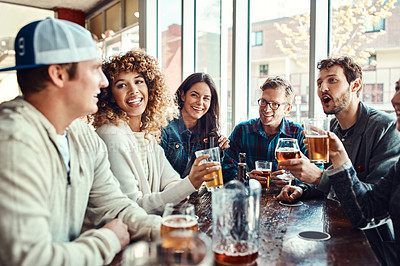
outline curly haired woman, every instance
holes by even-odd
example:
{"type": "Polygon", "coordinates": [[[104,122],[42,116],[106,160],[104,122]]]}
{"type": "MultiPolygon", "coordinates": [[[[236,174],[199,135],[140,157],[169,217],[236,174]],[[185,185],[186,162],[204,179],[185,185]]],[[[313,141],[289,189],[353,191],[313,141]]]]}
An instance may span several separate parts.
{"type": "Polygon", "coordinates": [[[176,107],[172,98],[167,91],[163,75],[159,69],[157,61],[142,50],[134,50],[122,55],[113,57],[103,64],[103,70],[109,82],[109,87],[101,89],[101,93],[98,96],[98,112],[93,115],[93,124],[98,134],[105,142],[108,148],[109,157],[112,171],[119,181],[123,192],[129,197],[134,200],[149,213],[162,213],[167,202],[178,203],[199,188],[203,182],[213,180],[204,178],[205,175],[221,168],[218,163],[209,163],[199,164],[206,156],[200,157],[195,162],[187,178],[181,179],[179,174],[172,168],[165,156],[162,148],[158,144],[162,127],[168,124],[168,120],[172,119],[176,114],[176,107]]]}

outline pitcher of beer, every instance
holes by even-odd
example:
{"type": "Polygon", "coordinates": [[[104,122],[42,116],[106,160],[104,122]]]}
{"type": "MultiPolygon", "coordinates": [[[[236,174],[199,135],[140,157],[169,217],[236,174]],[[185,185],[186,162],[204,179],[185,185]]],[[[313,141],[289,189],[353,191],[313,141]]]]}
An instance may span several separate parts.
{"type": "Polygon", "coordinates": [[[256,260],[258,256],[259,217],[260,213],[261,185],[256,179],[250,179],[248,189],[241,182],[234,180],[226,184],[224,188],[214,191],[212,195],[212,244],[215,260],[224,265],[235,264],[250,264],[256,260]]]}

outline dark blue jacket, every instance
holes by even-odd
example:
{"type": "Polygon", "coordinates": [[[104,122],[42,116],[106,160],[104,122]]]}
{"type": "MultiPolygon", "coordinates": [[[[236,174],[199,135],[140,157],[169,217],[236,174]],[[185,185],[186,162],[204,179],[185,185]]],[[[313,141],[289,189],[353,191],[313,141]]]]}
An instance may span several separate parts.
{"type": "Polygon", "coordinates": [[[369,189],[361,183],[357,176],[356,172],[350,161],[349,161],[340,168],[332,169],[328,168],[327,172],[331,184],[334,188],[337,197],[340,201],[348,217],[354,226],[361,228],[372,222],[377,223],[381,220],[390,216],[393,222],[395,234],[395,248],[397,256],[395,265],[400,265],[399,255],[400,253],[400,160],[391,169],[387,169],[387,174],[383,177],[369,189]]]}

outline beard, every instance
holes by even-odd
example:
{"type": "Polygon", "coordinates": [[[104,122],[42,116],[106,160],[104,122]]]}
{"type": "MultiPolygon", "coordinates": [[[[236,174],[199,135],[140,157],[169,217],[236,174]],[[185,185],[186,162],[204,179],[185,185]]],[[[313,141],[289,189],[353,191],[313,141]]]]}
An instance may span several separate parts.
{"type": "Polygon", "coordinates": [[[330,110],[325,110],[324,108],[324,113],[328,115],[332,114],[333,115],[337,114],[349,106],[350,102],[350,97],[351,89],[349,85],[348,91],[345,93],[340,97],[336,99],[332,99],[332,100],[334,103],[333,108],[330,110]]]}

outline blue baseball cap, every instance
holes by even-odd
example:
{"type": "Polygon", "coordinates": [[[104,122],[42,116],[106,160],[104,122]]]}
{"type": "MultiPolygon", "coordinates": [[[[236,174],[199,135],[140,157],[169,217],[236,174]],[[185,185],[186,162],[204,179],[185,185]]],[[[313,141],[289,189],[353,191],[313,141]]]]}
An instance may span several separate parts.
{"type": "Polygon", "coordinates": [[[44,65],[70,63],[79,62],[101,58],[100,52],[91,36],[90,32],[78,24],[68,21],[58,19],[48,18],[47,19],[33,22],[21,28],[16,37],[14,46],[15,52],[16,66],[2,69],[0,71],[6,71],[32,68],[44,65]]]}

